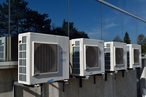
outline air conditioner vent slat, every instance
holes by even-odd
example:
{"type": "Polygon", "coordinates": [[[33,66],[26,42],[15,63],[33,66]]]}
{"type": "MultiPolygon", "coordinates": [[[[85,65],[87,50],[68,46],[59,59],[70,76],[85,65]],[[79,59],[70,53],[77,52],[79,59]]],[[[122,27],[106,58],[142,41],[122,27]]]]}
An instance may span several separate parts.
{"type": "Polygon", "coordinates": [[[0,51],[3,52],[4,50],[4,46],[0,46],[0,51]]]}
{"type": "Polygon", "coordinates": [[[24,81],[26,81],[26,75],[19,74],[19,80],[24,81]]]}

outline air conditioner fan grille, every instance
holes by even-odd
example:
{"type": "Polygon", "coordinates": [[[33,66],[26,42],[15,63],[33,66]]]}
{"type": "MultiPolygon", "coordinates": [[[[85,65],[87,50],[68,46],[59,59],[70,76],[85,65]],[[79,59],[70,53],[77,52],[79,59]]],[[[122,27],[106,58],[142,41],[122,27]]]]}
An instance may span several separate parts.
{"type": "Polygon", "coordinates": [[[98,53],[98,47],[92,46],[86,46],[86,68],[88,69],[89,67],[89,69],[94,67],[98,67],[98,56],[99,58],[98,53]]]}
{"type": "Polygon", "coordinates": [[[58,61],[58,46],[55,44],[49,44],[35,43],[34,46],[34,74],[45,73],[53,72],[57,72],[57,69],[58,65],[57,67],[58,61]]]}
{"type": "Polygon", "coordinates": [[[134,49],[134,63],[139,63],[139,50],[138,49],[134,49]]]}
{"type": "Polygon", "coordinates": [[[121,64],[125,63],[124,62],[123,57],[124,59],[124,55],[123,48],[116,48],[115,51],[116,63],[116,65],[121,64]]]}

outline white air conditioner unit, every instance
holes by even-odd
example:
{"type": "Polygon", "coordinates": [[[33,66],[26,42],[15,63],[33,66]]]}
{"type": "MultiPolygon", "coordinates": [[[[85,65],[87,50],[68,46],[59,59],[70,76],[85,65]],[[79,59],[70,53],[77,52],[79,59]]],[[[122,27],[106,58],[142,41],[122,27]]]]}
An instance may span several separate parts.
{"type": "Polygon", "coordinates": [[[6,37],[0,37],[0,61],[6,61],[6,37]]]}
{"type": "Polygon", "coordinates": [[[77,39],[74,39],[70,40],[70,60],[72,68],[71,74],[75,76],[86,76],[98,74],[103,74],[105,72],[104,65],[104,42],[99,40],[90,39],[86,39],[81,38],[77,39]]]}
{"type": "Polygon", "coordinates": [[[0,68],[8,68],[6,67],[11,68],[10,64],[11,65],[16,65],[17,67],[18,61],[17,63],[18,59],[18,36],[14,36],[10,37],[0,37],[0,68]]]}
{"type": "Polygon", "coordinates": [[[127,64],[129,69],[134,69],[140,67],[141,67],[141,45],[135,44],[127,44],[127,64]]]}
{"type": "Polygon", "coordinates": [[[17,61],[18,59],[18,36],[13,36],[11,37],[0,37],[0,62],[9,61],[17,61]]]}
{"type": "Polygon", "coordinates": [[[68,37],[60,36],[53,35],[43,34],[28,32],[29,33],[25,33],[19,34],[19,43],[18,66],[18,82],[23,84],[32,85],[42,83],[52,82],[62,80],[69,79],[69,39],[68,37]]]}
{"type": "Polygon", "coordinates": [[[106,42],[104,43],[105,49],[105,70],[108,71],[114,71],[123,70],[127,70],[127,56],[126,47],[126,43],[116,42],[106,42]]]}

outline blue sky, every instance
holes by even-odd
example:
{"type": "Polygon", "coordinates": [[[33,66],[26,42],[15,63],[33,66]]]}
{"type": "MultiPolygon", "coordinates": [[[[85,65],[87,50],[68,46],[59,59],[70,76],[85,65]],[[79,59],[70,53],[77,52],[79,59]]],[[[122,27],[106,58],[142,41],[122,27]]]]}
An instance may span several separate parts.
{"type": "MultiPolygon", "coordinates": [[[[146,24],[131,17],[109,7],[104,5],[102,5],[102,14],[100,10],[101,6],[100,7],[100,3],[95,0],[70,0],[69,19],[70,21],[74,23],[74,26],[80,31],[82,31],[86,32],[89,36],[91,38],[97,39],[101,39],[101,34],[103,40],[107,41],[111,41],[117,35],[119,35],[122,39],[123,37],[125,32],[128,32],[133,43],[135,43],[137,35],[142,33],[145,34],[146,30],[146,24]],[[101,15],[102,15],[102,17],[102,21],[101,20],[101,15]],[[102,27],[101,25],[101,22],[102,22],[102,27]],[[102,30],[102,34],[101,33],[102,30]]],[[[47,13],[52,21],[52,25],[55,26],[61,26],[62,23],[65,18],[67,21],[68,10],[67,8],[68,0],[24,0],[28,2],[28,7],[41,13],[47,13]]],[[[146,19],[146,15],[145,8],[146,10],[145,3],[146,5],[146,0],[104,0],[110,3],[122,8],[132,13],[140,16],[141,17],[146,19]]],[[[4,1],[6,0],[1,0],[0,3],[4,1]]]]}

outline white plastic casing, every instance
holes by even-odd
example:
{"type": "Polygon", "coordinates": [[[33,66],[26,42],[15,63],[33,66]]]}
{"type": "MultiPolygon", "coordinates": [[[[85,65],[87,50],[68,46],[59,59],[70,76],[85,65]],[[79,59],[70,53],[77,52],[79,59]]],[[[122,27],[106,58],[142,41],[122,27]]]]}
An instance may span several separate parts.
{"type": "Polygon", "coordinates": [[[128,59],[128,60],[127,64],[129,69],[141,68],[142,64],[141,66],[142,62],[141,64],[141,45],[135,44],[127,44],[127,52],[129,55],[127,59],[128,59]],[[135,55],[136,51],[138,51],[137,54],[139,55],[135,55]],[[136,61],[135,58],[139,58],[136,60],[139,62],[134,62],[136,61]]]}
{"type": "MultiPolygon", "coordinates": [[[[44,34],[29,32],[25,33],[19,34],[18,55],[18,82],[23,84],[32,85],[42,83],[52,82],[57,81],[69,79],[69,38],[64,36],[60,36],[44,34]],[[49,72],[41,73],[35,73],[36,70],[42,68],[44,69],[46,68],[42,66],[45,64],[48,64],[46,63],[40,64],[40,68],[39,67],[35,68],[35,61],[40,62],[37,60],[46,60],[44,61],[50,63],[54,60],[56,60],[56,68],[57,70],[54,72],[49,72]],[[54,55],[56,57],[51,56],[47,57],[44,56],[49,56],[44,53],[43,54],[45,55],[42,55],[41,51],[37,50],[38,48],[35,49],[35,44],[44,44],[47,46],[55,45],[56,49],[55,50],[57,55],[54,55]],[[37,56],[39,59],[34,59],[36,56],[35,57],[35,53],[37,55],[37,51],[42,56],[37,56]],[[51,60],[48,59],[52,57],[54,58],[51,60]],[[41,58],[45,58],[46,59],[41,59],[41,58]]],[[[46,50],[44,45],[44,49],[46,53],[47,52],[52,53],[49,55],[53,55],[53,53],[54,52],[49,52],[47,48],[46,50]]],[[[51,64],[50,66],[52,66],[51,64]]]]}
{"type": "Polygon", "coordinates": [[[123,70],[127,70],[127,50],[126,50],[127,48],[126,43],[116,42],[106,42],[104,43],[105,53],[105,70],[108,71],[114,71],[123,70]],[[118,50],[121,50],[121,52],[119,51],[118,53],[118,50]],[[116,52],[117,49],[117,54],[116,52]]]}
{"type": "Polygon", "coordinates": [[[98,74],[104,74],[105,70],[104,61],[104,42],[100,40],[89,39],[79,38],[78,39],[74,39],[70,40],[70,61],[72,66],[71,71],[72,71],[71,74],[75,76],[86,76],[98,74]]]}

